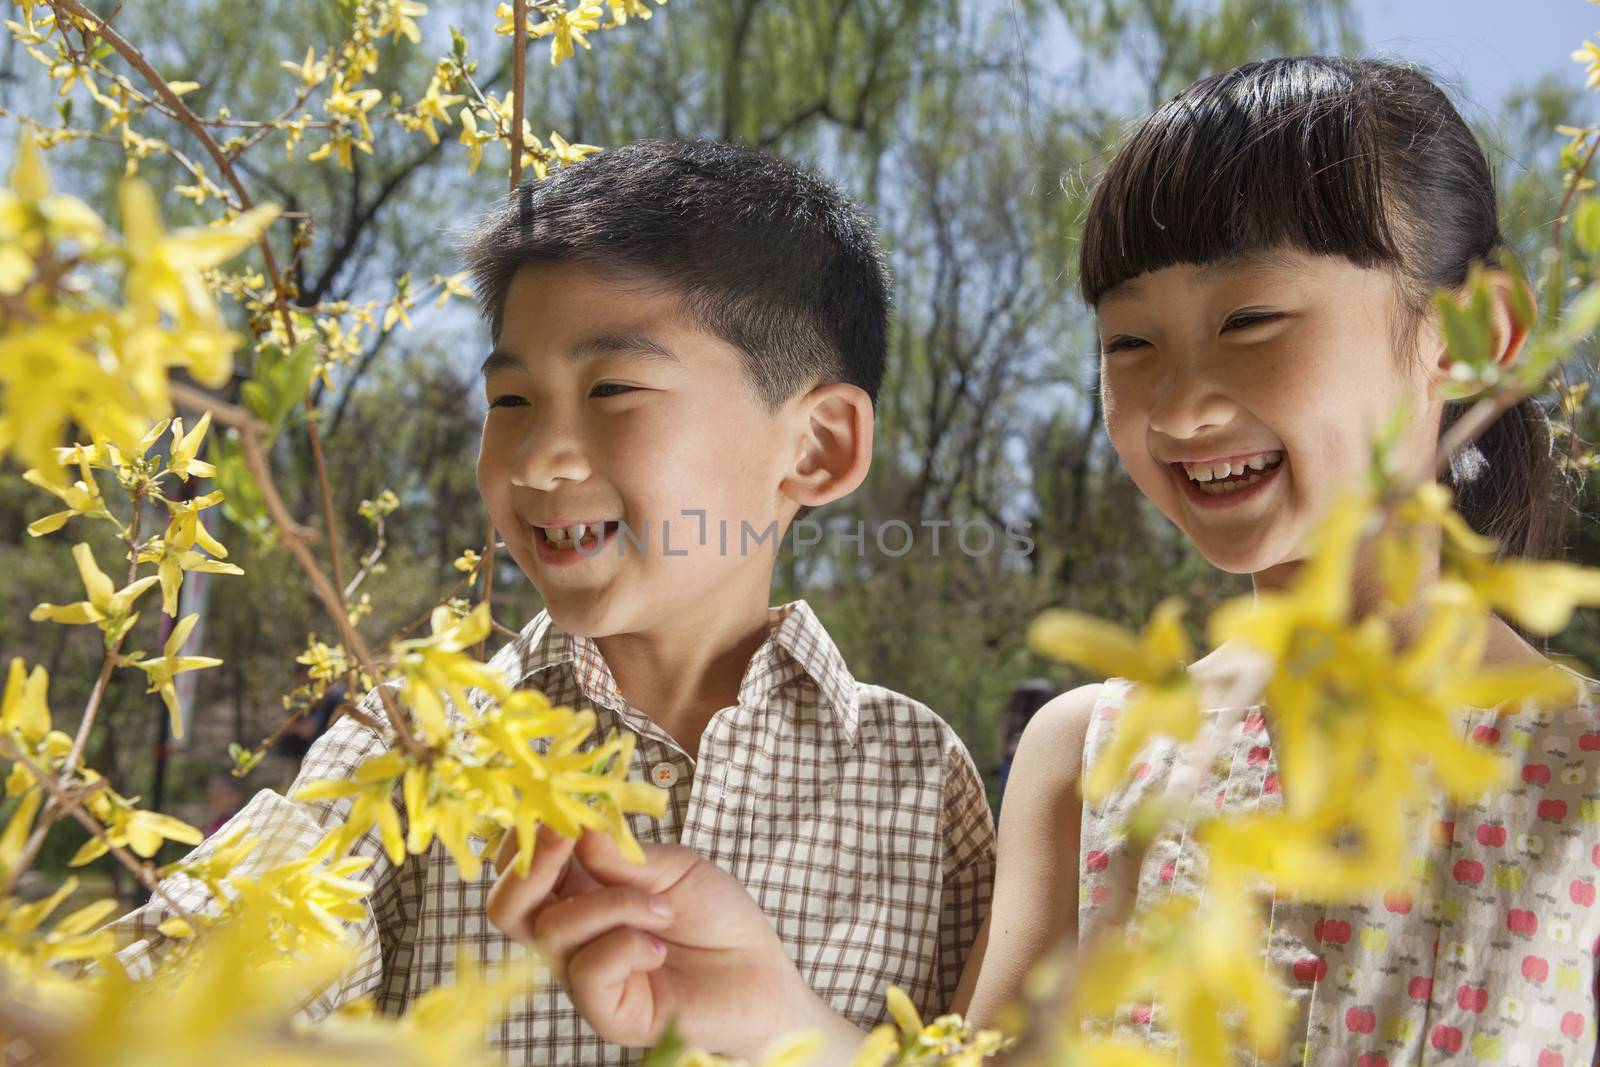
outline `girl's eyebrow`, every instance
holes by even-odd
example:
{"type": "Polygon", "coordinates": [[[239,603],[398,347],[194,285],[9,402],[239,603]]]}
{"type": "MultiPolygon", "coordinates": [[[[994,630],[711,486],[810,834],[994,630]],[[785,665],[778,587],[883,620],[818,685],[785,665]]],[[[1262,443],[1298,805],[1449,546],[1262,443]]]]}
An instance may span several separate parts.
{"type": "MultiPolygon", "coordinates": [[[[1249,276],[1273,270],[1304,270],[1304,263],[1292,253],[1278,249],[1265,249],[1225,257],[1197,266],[1194,280],[1201,284],[1215,282],[1225,275],[1249,276]]],[[[1143,288],[1142,275],[1124,280],[1102,294],[1097,306],[1102,307],[1109,304],[1138,298],[1143,288]]]]}
{"type": "MultiPolygon", "coordinates": [[[[616,354],[653,362],[663,362],[681,365],[683,361],[676,353],[654,338],[643,332],[598,335],[571,346],[565,354],[568,360],[578,362],[603,355],[616,354]]],[[[485,378],[501,371],[525,371],[527,367],[523,360],[511,352],[496,349],[487,356],[480,368],[480,375],[485,378]]]]}

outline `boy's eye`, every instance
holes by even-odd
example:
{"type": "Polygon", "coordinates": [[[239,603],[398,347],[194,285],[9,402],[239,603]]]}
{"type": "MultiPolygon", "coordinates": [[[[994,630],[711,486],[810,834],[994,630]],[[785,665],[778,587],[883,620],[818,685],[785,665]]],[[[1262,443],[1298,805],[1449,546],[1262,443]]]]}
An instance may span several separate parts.
{"type": "Polygon", "coordinates": [[[526,406],[528,402],[522,397],[510,394],[506,394],[492,398],[489,404],[490,408],[518,406],[526,406]]]}
{"type": "Polygon", "coordinates": [[[593,398],[605,398],[620,395],[626,392],[634,391],[634,387],[620,383],[610,382],[601,382],[592,387],[590,395],[593,398]]]}
{"type": "Polygon", "coordinates": [[[1246,311],[1237,313],[1228,317],[1223,324],[1223,330],[1241,329],[1271,321],[1279,317],[1278,312],[1266,311],[1246,311]]]}
{"type": "Polygon", "coordinates": [[[1147,343],[1141,338],[1126,336],[1119,336],[1111,339],[1103,344],[1103,352],[1108,355],[1123,350],[1142,346],[1147,343]]]}

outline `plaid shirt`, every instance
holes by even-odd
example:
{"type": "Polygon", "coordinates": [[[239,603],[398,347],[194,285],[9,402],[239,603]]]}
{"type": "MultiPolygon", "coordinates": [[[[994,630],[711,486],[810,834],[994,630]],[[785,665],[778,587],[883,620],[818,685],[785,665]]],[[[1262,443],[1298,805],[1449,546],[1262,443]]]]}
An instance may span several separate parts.
{"type": "MultiPolygon", "coordinates": [[[[839,651],[807,604],[797,601],[771,610],[771,631],[743,675],[737,703],[716,713],[704,731],[696,760],[643,713],[627,704],[593,641],[560,631],[542,612],[492,658],[517,686],[538,688],[554,703],[595,710],[600,737],[616,726],[638,734],[632,774],[669,788],[670,802],[663,818],[631,817],[640,840],[684,844],[740,879],[760,905],[813,990],[863,1028],[881,1021],[888,984],[900,985],[927,1016],[947,1010],[969,949],[988,909],[994,867],[993,822],[972,758],[949,726],[916,700],[853,679],[839,651]]],[[[488,865],[479,881],[464,883],[439,843],[398,867],[389,862],[373,830],[353,850],[373,859],[368,917],[353,929],[361,950],[359,963],[307,1008],[314,1019],[362,995],[373,995],[382,1011],[396,1015],[428,989],[452,982],[458,944],[477,962],[491,964],[523,951],[488,923],[483,906],[494,876],[488,865]]],[[[604,1044],[552,982],[516,1002],[488,1036],[509,1064],[632,1065],[641,1062],[643,1051],[604,1044]]],[[[246,872],[301,854],[348,813],[351,800],[296,804],[264,789],[239,814],[264,841],[246,862],[246,872]]],[[[309,751],[296,783],[351,776],[361,761],[386,749],[385,740],[350,717],[343,717],[309,751]]],[[[166,940],[155,928],[169,912],[157,901],[118,920],[123,965],[138,978],[151,972],[166,940]]],[[[204,910],[208,897],[203,885],[175,877],[163,887],[186,908],[204,910]]],[[[370,692],[361,706],[369,717],[385,722],[381,703],[370,692]]]]}

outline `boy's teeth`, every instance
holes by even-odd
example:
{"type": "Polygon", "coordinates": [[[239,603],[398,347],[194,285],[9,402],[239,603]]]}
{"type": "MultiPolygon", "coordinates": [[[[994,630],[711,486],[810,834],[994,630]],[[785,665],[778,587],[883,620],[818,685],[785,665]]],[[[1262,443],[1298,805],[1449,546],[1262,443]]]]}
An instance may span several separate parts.
{"type": "Polygon", "coordinates": [[[602,534],[604,523],[578,523],[563,527],[543,527],[547,541],[557,547],[570,548],[581,542],[588,536],[602,534]]]}

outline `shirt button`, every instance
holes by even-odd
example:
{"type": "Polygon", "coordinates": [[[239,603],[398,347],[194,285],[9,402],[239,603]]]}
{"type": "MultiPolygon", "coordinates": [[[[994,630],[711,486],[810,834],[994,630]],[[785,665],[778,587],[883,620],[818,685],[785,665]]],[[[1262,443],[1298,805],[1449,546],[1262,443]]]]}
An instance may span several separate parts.
{"type": "Polygon", "coordinates": [[[676,766],[669,762],[662,762],[655,765],[652,769],[652,778],[655,784],[662,787],[671,787],[679,780],[679,772],[676,766]]]}

